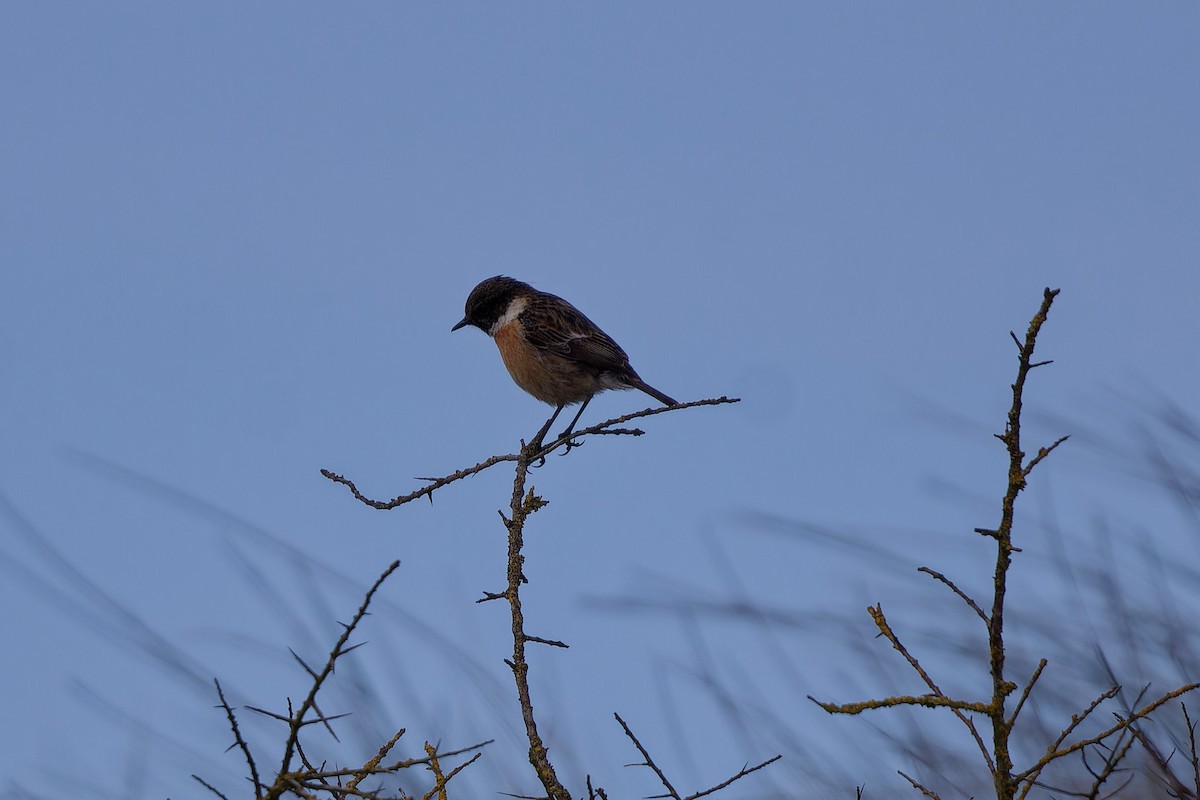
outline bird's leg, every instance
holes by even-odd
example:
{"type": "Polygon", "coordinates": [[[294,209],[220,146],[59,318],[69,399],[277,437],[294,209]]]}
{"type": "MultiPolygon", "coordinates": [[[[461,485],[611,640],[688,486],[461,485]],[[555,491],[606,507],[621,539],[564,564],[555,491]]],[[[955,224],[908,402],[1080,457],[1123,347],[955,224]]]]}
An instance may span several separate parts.
{"type": "MultiPolygon", "coordinates": [[[[591,397],[589,397],[583,401],[579,410],[570,424],[557,438],[569,437],[574,428],[590,401],[591,397]]],[[[568,438],[564,452],[560,455],[565,455],[573,447],[581,446],[582,443],[574,443],[568,438]]]]}
{"type": "Polygon", "coordinates": [[[542,440],[558,416],[565,407],[565,405],[559,404],[553,413],[547,421],[541,428],[530,443],[529,447],[536,450],[541,448],[542,440]]]}

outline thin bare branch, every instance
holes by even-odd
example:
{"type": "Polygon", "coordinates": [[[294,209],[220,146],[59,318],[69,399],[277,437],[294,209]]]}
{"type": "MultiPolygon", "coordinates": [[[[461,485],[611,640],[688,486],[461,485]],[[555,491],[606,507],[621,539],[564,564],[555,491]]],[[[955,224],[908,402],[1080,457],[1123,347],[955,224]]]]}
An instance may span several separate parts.
{"type": "Polygon", "coordinates": [[[434,794],[437,794],[439,800],[448,800],[445,785],[447,778],[442,772],[439,759],[435,748],[430,742],[424,742],[424,748],[429,760],[428,769],[435,775],[435,785],[423,796],[423,800],[431,800],[434,794]]]}
{"type": "Polygon", "coordinates": [[[1035,685],[1048,663],[1046,659],[1042,658],[1025,687],[1012,714],[1007,721],[1010,730],[1014,725],[1016,720],[1035,685]]]}
{"type": "Polygon", "coordinates": [[[602,787],[597,787],[593,788],[590,774],[586,776],[586,786],[589,800],[609,800],[605,791],[602,787]]]}
{"type": "MultiPolygon", "coordinates": [[[[361,767],[349,767],[333,769],[314,769],[301,774],[295,774],[291,777],[301,777],[307,781],[326,781],[344,778],[354,778],[347,786],[352,788],[364,778],[374,775],[389,775],[416,766],[431,764],[429,755],[397,761],[389,765],[380,766],[376,756],[361,767]]],[[[478,750],[494,741],[489,739],[471,746],[451,751],[436,753],[437,758],[444,759],[478,750]]],[[[390,749],[397,737],[393,737],[392,741],[382,749],[390,749]]]]}
{"type": "Polygon", "coordinates": [[[1008,413],[1004,433],[996,436],[1005,445],[1009,459],[1009,465],[1006,489],[1001,501],[1000,523],[990,535],[996,540],[996,559],[993,577],[993,599],[988,621],[989,672],[992,682],[992,754],[995,760],[993,775],[997,797],[1006,800],[1014,796],[1019,785],[1013,774],[1014,765],[1009,748],[1011,727],[1005,716],[1005,699],[1016,687],[1005,676],[1004,618],[1008,575],[1013,554],[1017,551],[1012,538],[1016,499],[1027,485],[1023,462],[1021,431],[1024,386],[1033,364],[1032,359],[1038,336],[1059,290],[1046,287],[1041,305],[1030,322],[1023,341],[1013,334],[1019,353],[1017,375],[1012,385],[1012,400],[1008,413]]]}
{"type": "Polygon", "coordinates": [[[1157,770],[1156,779],[1163,784],[1170,796],[1181,800],[1195,798],[1194,794],[1175,773],[1169,763],[1179,751],[1175,750],[1165,756],[1150,737],[1136,725],[1130,725],[1134,738],[1142,747],[1157,770]]]}
{"type": "MultiPolygon", "coordinates": [[[[973,720],[965,714],[963,710],[974,710],[966,707],[962,701],[951,701],[934,681],[915,657],[911,655],[890,626],[880,604],[873,607],[868,607],[868,611],[880,632],[907,661],[932,691],[934,696],[950,701],[946,705],[968,730],[991,771],[994,767],[991,754],[978,731],[973,720]]],[[[986,706],[986,714],[992,713],[992,706],[986,706]]],[[[980,705],[972,704],[976,710],[980,705]]]]}
{"type": "Polygon", "coordinates": [[[685,800],[696,800],[701,797],[712,794],[727,787],[736,781],[781,759],[782,755],[778,754],[754,766],[744,766],[737,774],[714,786],[709,788],[689,795],[685,800]]]}
{"type": "MultiPolygon", "coordinates": [[[[493,743],[495,739],[488,739],[473,745],[456,750],[444,752],[438,754],[440,758],[447,758],[478,750],[493,743]]],[[[397,762],[385,768],[385,772],[394,772],[414,766],[428,763],[428,757],[409,759],[397,762]]]]}
{"type": "Polygon", "coordinates": [[[918,696],[893,696],[877,700],[871,700],[842,704],[838,704],[821,701],[810,695],[806,697],[830,714],[856,715],[865,711],[900,706],[918,706],[928,708],[937,708],[942,707],[982,714],[989,714],[992,706],[984,703],[960,701],[943,696],[930,694],[918,696]]]}
{"type": "MultiPolygon", "coordinates": [[[[1102,766],[1099,770],[1093,770],[1086,762],[1086,750],[1081,751],[1081,756],[1094,780],[1085,797],[1089,800],[1099,800],[1104,785],[1111,777],[1119,771],[1119,766],[1128,754],[1129,750],[1137,740],[1138,730],[1132,728],[1118,733],[1116,742],[1110,747],[1102,743],[1097,744],[1097,748],[1103,748],[1108,750],[1102,766]]],[[[1127,781],[1108,796],[1118,793],[1133,778],[1132,774],[1127,781]]]]}
{"type": "Polygon", "coordinates": [[[986,625],[988,624],[988,618],[984,611],[980,608],[976,602],[949,579],[945,575],[930,568],[922,566],[917,571],[925,573],[944,584],[949,588],[973,610],[986,625]]]}
{"type": "Polygon", "coordinates": [[[937,697],[945,697],[944,694],[914,656],[910,654],[890,626],[882,609],[881,603],[874,606],[868,606],[867,610],[879,630],[881,635],[887,639],[896,651],[900,653],[937,697]]]}
{"type": "Polygon", "coordinates": [[[1200,687],[1200,683],[1190,683],[1167,693],[1126,717],[1120,718],[1117,724],[1088,739],[1082,740],[1064,748],[1062,744],[1070,733],[1104,699],[1113,696],[1120,687],[1115,687],[1092,703],[1083,715],[1073,715],[1071,723],[1063,732],[1042,758],[1028,769],[1015,775],[1015,779],[1022,782],[1035,778],[1051,762],[1104,740],[1121,730],[1129,729],[1133,723],[1144,718],[1169,701],[1200,687]]]}
{"type": "Polygon", "coordinates": [[[1185,704],[1181,704],[1183,714],[1188,732],[1189,750],[1189,761],[1192,768],[1194,792],[1195,796],[1200,797],[1200,755],[1197,748],[1197,722],[1192,722],[1185,704]]]}
{"type": "Polygon", "coordinates": [[[229,800],[228,797],[196,774],[192,774],[191,777],[211,792],[223,800],[229,800]]]}
{"type": "Polygon", "coordinates": [[[430,484],[409,494],[399,496],[389,501],[381,501],[368,498],[360,492],[352,480],[326,469],[321,469],[321,474],[329,480],[345,485],[356,499],[373,508],[380,510],[389,510],[425,496],[432,498],[433,492],[437,489],[485,470],[500,463],[515,461],[519,458],[519,454],[506,454],[494,456],[467,468],[458,470],[446,476],[432,480],[430,484]]]}
{"type": "Polygon", "coordinates": [[[407,729],[401,728],[383,745],[379,749],[374,757],[368,760],[347,785],[349,789],[355,789],[362,780],[379,768],[379,764],[384,760],[405,733],[407,729]]]}
{"type": "Polygon", "coordinates": [[[682,800],[681,796],[675,789],[662,771],[653,760],[645,748],[637,738],[619,714],[614,713],[614,716],[623,729],[628,738],[632,741],[645,760],[635,766],[646,766],[653,771],[668,792],[667,796],[677,800],[682,800]]]}
{"type": "Polygon", "coordinates": [[[931,800],[941,800],[940,796],[937,793],[921,784],[913,778],[902,771],[898,770],[898,774],[904,778],[916,789],[926,797],[931,798],[931,800]]]}
{"type": "MultiPolygon", "coordinates": [[[[1080,724],[1085,720],[1104,702],[1116,696],[1121,687],[1117,685],[1110,688],[1095,698],[1081,714],[1073,714],[1069,723],[1059,734],[1055,740],[1047,749],[1047,756],[1057,752],[1061,746],[1080,724]]],[[[1026,782],[1024,786],[1018,796],[1023,799],[1036,783],[1042,770],[1054,759],[1043,756],[1044,763],[1040,762],[1024,772],[1014,776],[1014,780],[1026,782]]]]}
{"type": "Polygon", "coordinates": [[[214,679],[220,702],[218,706],[224,709],[232,731],[235,737],[235,744],[241,751],[250,771],[251,777],[255,791],[255,797],[260,798],[263,794],[263,786],[260,779],[255,761],[247,743],[241,734],[235,713],[223,694],[223,690],[218,680],[214,679]]]}
{"type": "Polygon", "coordinates": [[[559,648],[568,649],[569,645],[561,641],[557,640],[548,639],[532,635],[526,634],[525,638],[527,642],[531,642],[559,648]]]}
{"type": "MultiPolygon", "coordinates": [[[[1069,439],[1069,435],[1064,435],[1047,447],[1040,448],[1037,454],[1022,470],[1023,475],[1027,477],[1038,464],[1060,445],[1069,439]]],[[[1043,362],[1043,364],[1048,363],[1052,362],[1043,362]]]]}
{"type": "Polygon", "coordinates": [[[363,495],[352,480],[327,469],[322,469],[321,474],[329,480],[346,486],[355,498],[366,505],[379,510],[389,510],[423,497],[429,497],[431,502],[433,491],[479,473],[495,465],[506,462],[516,462],[526,455],[531,463],[574,441],[578,447],[578,440],[591,435],[617,434],[640,435],[645,432],[635,429],[614,431],[613,427],[632,420],[690,408],[735,403],[741,399],[722,396],[669,406],[650,408],[607,420],[591,427],[579,430],[566,437],[560,437],[531,454],[522,453],[496,455],[467,468],[461,469],[440,478],[424,478],[429,484],[413,492],[385,501],[376,500],[363,495]]]}
{"type": "MultiPolygon", "coordinates": [[[[285,745],[285,751],[279,771],[280,777],[290,773],[293,755],[299,747],[299,736],[301,730],[307,722],[306,715],[315,705],[316,697],[328,676],[332,673],[336,662],[346,651],[348,640],[365,615],[375,594],[383,583],[399,567],[400,561],[393,561],[376,580],[366,593],[362,603],[349,624],[345,625],[344,630],[332,649],[324,667],[313,680],[308,694],[298,709],[291,714],[290,730],[285,745]]],[[[286,781],[277,781],[266,794],[267,800],[277,800],[288,788],[286,781]]]]}
{"type": "MultiPolygon", "coordinates": [[[[474,756],[456,767],[446,774],[440,782],[440,786],[433,787],[439,790],[439,800],[444,800],[446,794],[445,789],[445,785],[460,772],[478,760],[483,754],[477,752],[474,756]]],[[[433,788],[424,796],[423,800],[429,800],[434,790],[433,788]]]]}
{"type": "Polygon", "coordinates": [[[529,743],[528,759],[551,800],[570,800],[570,795],[560,781],[548,756],[548,751],[538,731],[528,679],[529,666],[526,657],[526,645],[530,640],[524,629],[523,607],[520,591],[526,580],[524,573],[524,525],[528,516],[546,505],[546,501],[535,494],[534,488],[525,489],[530,467],[537,454],[527,447],[522,450],[516,466],[510,505],[511,518],[506,518],[501,514],[508,536],[507,567],[506,571],[507,585],[502,595],[509,605],[513,646],[513,656],[505,661],[513,674],[527,739],[529,743]]]}

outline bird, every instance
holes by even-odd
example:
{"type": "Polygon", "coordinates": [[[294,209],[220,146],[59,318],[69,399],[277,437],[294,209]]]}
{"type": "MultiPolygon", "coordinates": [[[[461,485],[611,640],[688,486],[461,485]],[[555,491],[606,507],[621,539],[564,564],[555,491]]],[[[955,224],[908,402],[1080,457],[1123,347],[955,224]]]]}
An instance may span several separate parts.
{"type": "Polygon", "coordinates": [[[565,407],[582,403],[571,423],[559,438],[569,436],[591,399],[601,391],[638,389],[667,406],[678,405],[677,401],[646,383],[631,366],[627,354],[612,338],[568,301],[513,278],[499,275],[481,281],[470,293],[465,304],[465,316],[450,330],[455,331],[467,326],[477,327],[492,338],[511,377],[519,387],[540,401],[555,406],[554,412],[531,442],[532,446],[539,447],[544,436],[565,407]]]}

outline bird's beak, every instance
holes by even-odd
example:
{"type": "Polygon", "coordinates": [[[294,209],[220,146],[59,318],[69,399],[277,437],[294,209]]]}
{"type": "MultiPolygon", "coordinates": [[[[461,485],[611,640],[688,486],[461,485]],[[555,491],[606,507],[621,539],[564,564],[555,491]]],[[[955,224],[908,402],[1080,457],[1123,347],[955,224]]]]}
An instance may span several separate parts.
{"type": "Polygon", "coordinates": [[[463,319],[451,328],[452,332],[464,327],[471,323],[468,318],[464,317],[463,319]]]}

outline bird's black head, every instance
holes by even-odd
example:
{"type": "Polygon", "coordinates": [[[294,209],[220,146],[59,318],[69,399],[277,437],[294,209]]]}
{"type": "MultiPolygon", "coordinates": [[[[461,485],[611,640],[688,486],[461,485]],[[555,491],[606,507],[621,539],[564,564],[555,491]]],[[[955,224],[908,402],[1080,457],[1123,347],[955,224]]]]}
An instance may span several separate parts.
{"type": "Polygon", "coordinates": [[[514,298],[537,292],[530,285],[506,276],[496,276],[480,282],[471,292],[465,304],[465,317],[453,327],[452,332],[470,324],[490,334],[492,326],[506,313],[514,298]]]}

